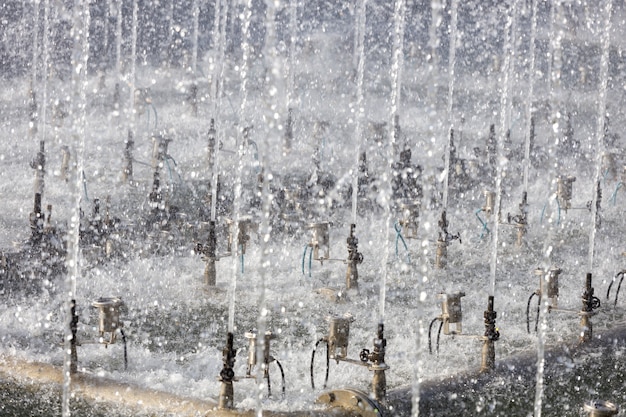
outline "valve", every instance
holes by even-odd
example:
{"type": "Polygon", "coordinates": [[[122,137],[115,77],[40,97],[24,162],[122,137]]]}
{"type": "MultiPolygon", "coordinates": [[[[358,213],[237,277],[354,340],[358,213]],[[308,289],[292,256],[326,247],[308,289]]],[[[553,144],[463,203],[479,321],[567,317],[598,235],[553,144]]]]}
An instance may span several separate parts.
{"type": "Polygon", "coordinates": [[[331,224],[330,222],[323,222],[319,223],[309,223],[306,228],[312,230],[313,235],[308,245],[313,251],[313,259],[323,261],[330,258],[329,228],[331,224]],[[320,256],[320,251],[323,254],[320,256]]]}
{"type": "Polygon", "coordinates": [[[483,190],[483,194],[485,197],[485,203],[482,209],[487,215],[489,215],[493,214],[495,206],[496,194],[495,192],[487,190],[483,190]]]}
{"type": "Polygon", "coordinates": [[[405,232],[405,237],[412,239],[417,239],[418,235],[417,235],[419,227],[420,204],[418,200],[418,202],[409,202],[401,203],[400,207],[402,214],[402,218],[399,222],[405,232]]]}
{"type": "MultiPolygon", "coordinates": [[[[266,331],[264,339],[263,352],[263,377],[267,382],[268,394],[271,398],[271,385],[269,369],[269,364],[275,362],[279,368],[282,378],[282,393],[285,394],[285,375],[282,366],[279,361],[270,354],[270,340],[275,339],[275,337],[271,331],[266,331]]],[[[251,373],[257,364],[257,330],[253,330],[244,334],[249,341],[248,356],[248,364],[246,372],[246,378],[252,378],[256,377],[251,373]]]]}
{"type": "Polygon", "coordinates": [[[125,307],[124,302],[118,297],[101,297],[92,303],[92,306],[98,309],[99,315],[98,325],[99,337],[99,342],[107,346],[116,342],[116,333],[119,329],[121,335],[124,349],[124,356],[125,370],[128,366],[127,349],[126,337],[123,328],[123,323],[120,318],[120,314],[125,307]],[[109,333],[109,338],[107,341],[104,337],[105,333],[109,333]]]}
{"type": "Polygon", "coordinates": [[[572,207],[571,202],[573,194],[573,183],[577,178],[573,176],[559,176],[557,179],[557,199],[559,203],[561,209],[564,209],[566,211],[572,207]]]}

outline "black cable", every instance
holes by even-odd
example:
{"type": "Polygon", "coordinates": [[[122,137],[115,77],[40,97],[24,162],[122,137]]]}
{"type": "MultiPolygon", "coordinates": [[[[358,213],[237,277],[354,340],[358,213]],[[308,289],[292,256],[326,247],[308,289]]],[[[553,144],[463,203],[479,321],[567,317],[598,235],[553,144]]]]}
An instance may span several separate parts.
{"type": "Polygon", "coordinates": [[[539,293],[537,307],[537,312],[535,322],[535,332],[539,331],[538,330],[538,326],[540,310],[542,299],[542,295],[540,294],[539,293]]]}
{"type": "Polygon", "coordinates": [[[443,320],[442,320],[439,327],[437,337],[436,346],[437,356],[439,353],[439,345],[440,337],[442,329],[444,322],[443,320]]]}
{"type": "Polygon", "coordinates": [[[128,366],[127,351],[127,343],[124,331],[120,327],[120,331],[122,338],[124,350],[124,359],[125,369],[126,371],[128,366]]]}
{"type": "Polygon", "coordinates": [[[611,288],[617,277],[621,273],[618,273],[612,280],[608,287],[606,297],[607,301],[609,300],[611,288]]]}
{"type": "Polygon", "coordinates": [[[326,368],[325,379],[323,387],[323,389],[326,389],[329,377],[329,372],[330,356],[329,345],[327,339],[326,342],[326,368]]]}
{"type": "Polygon", "coordinates": [[[279,368],[281,373],[282,383],[282,390],[283,400],[285,396],[285,376],[284,371],[282,366],[278,360],[275,360],[275,361],[279,368]]]}
{"type": "Polygon", "coordinates": [[[267,379],[268,394],[268,398],[271,398],[271,384],[269,370],[268,364],[266,364],[264,378],[267,379]]]}
{"type": "MultiPolygon", "coordinates": [[[[310,375],[311,379],[312,389],[315,389],[314,380],[314,361],[315,355],[317,348],[320,343],[325,341],[325,338],[322,338],[317,341],[313,350],[312,355],[310,370],[310,375]]],[[[328,379],[329,356],[328,348],[328,344],[327,346],[327,363],[326,378],[326,382],[328,379]]],[[[327,385],[324,385],[324,389],[325,387],[327,385]]]]}
{"type": "Polygon", "coordinates": [[[526,314],[527,318],[527,331],[529,335],[530,333],[530,307],[532,298],[537,294],[534,291],[529,298],[527,304],[526,314]]]}
{"type": "Polygon", "coordinates": [[[432,327],[437,320],[439,320],[439,317],[436,317],[436,318],[432,320],[429,326],[428,339],[429,353],[432,354],[432,350],[431,333],[432,327]]]}
{"type": "Polygon", "coordinates": [[[621,275],[621,278],[617,289],[615,298],[614,307],[617,305],[618,297],[621,286],[624,279],[624,271],[622,271],[616,275],[616,279],[617,277],[617,276],[621,275]]]}

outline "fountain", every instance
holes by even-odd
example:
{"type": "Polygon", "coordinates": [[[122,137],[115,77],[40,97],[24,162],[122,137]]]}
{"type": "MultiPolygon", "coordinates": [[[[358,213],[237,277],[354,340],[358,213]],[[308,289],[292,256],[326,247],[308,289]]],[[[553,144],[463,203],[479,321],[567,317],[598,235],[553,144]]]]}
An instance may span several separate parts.
{"type": "Polygon", "coordinates": [[[71,11],[45,0],[2,8],[5,74],[0,76],[0,125],[5,145],[0,152],[0,192],[3,197],[0,242],[0,402],[28,413],[49,398],[48,414],[85,415],[145,413],[191,415],[445,415],[471,413],[477,415],[613,415],[624,405],[617,378],[623,377],[623,307],[617,302],[623,278],[623,218],[618,204],[624,143],[608,129],[620,132],[624,123],[615,86],[625,78],[619,62],[622,8],[612,4],[517,2],[503,5],[450,1],[328,3],[326,10],[306,2],[168,2],[157,11],[136,0],[110,1],[104,6],[78,1],[71,11]],[[438,321],[437,356],[428,356],[428,342],[438,321]],[[529,274],[541,281],[525,304],[529,291],[529,274]],[[608,286],[607,301],[600,306],[598,291],[608,286]],[[481,239],[464,239],[480,228],[481,239]],[[463,249],[449,246],[463,236],[463,249]]]}

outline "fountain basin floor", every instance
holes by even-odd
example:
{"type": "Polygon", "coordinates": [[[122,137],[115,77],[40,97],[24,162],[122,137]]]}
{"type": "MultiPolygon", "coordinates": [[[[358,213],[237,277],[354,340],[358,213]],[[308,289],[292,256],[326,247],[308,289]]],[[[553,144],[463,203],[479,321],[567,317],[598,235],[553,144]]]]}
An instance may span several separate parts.
{"type": "MultiPolygon", "coordinates": [[[[595,335],[589,344],[568,343],[546,351],[543,416],[580,416],[584,402],[593,399],[608,399],[619,405],[626,402],[626,326],[623,325],[595,335]]],[[[536,374],[536,355],[529,353],[499,361],[495,371],[481,374],[469,372],[437,380],[423,381],[420,387],[420,416],[472,415],[477,416],[530,416],[533,410],[536,374]]],[[[191,398],[120,382],[80,372],[72,380],[74,414],[82,416],[118,415],[185,416],[201,415],[208,416],[222,416],[255,415],[254,410],[217,410],[215,400],[191,398]]],[[[27,361],[5,356],[0,359],[0,378],[2,409],[10,415],[48,415],[60,409],[58,401],[63,380],[61,367],[43,363],[27,361]]],[[[388,391],[388,416],[411,416],[412,387],[406,386],[388,391]]],[[[366,413],[359,414],[339,408],[325,409],[313,404],[297,411],[264,411],[264,415],[274,416],[370,415],[366,413]]],[[[235,385],[236,394],[241,395],[240,386],[235,385]]]]}

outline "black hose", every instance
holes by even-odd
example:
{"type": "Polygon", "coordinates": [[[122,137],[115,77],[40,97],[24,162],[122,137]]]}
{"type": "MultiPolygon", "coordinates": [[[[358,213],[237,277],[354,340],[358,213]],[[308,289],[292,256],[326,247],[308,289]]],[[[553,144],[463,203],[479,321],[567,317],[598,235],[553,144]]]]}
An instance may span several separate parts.
{"type": "Polygon", "coordinates": [[[437,320],[439,320],[439,317],[436,317],[436,318],[432,320],[429,326],[428,337],[428,339],[429,353],[432,354],[432,348],[431,335],[432,327],[437,320]]]}
{"type": "MultiPolygon", "coordinates": [[[[322,338],[317,341],[313,350],[312,355],[310,370],[310,375],[311,379],[312,389],[315,389],[314,380],[314,360],[316,351],[318,346],[321,342],[325,342],[327,340],[324,338],[322,338]]],[[[326,388],[327,380],[328,382],[329,370],[329,356],[328,342],[326,352],[327,352],[326,359],[326,366],[327,364],[326,373],[326,377],[325,382],[323,388],[326,388]]]]}
{"type": "Polygon", "coordinates": [[[124,350],[124,359],[125,369],[126,371],[128,366],[127,349],[127,343],[125,334],[123,330],[123,329],[120,328],[120,331],[122,338],[124,350]]]}
{"type": "Polygon", "coordinates": [[[538,331],[538,327],[539,317],[542,299],[542,295],[540,294],[539,293],[538,299],[535,323],[535,332],[537,332],[538,331]]]}
{"type": "Polygon", "coordinates": [[[436,346],[437,356],[439,353],[439,347],[440,337],[442,329],[444,322],[443,320],[442,320],[439,327],[437,337],[436,346]]]}
{"type": "Polygon", "coordinates": [[[285,394],[285,376],[283,368],[281,364],[278,360],[275,360],[275,361],[279,368],[281,374],[282,384],[282,394],[284,400],[285,394]]]}
{"type": "Polygon", "coordinates": [[[530,333],[530,307],[532,299],[536,294],[534,291],[529,298],[527,304],[526,314],[527,318],[527,331],[529,335],[530,333]]]}
{"type": "Polygon", "coordinates": [[[622,271],[616,275],[616,278],[621,275],[621,278],[617,289],[615,298],[614,307],[617,305],[618,297],[621,286],[624,279],[624,271],[622,271]]]}
{"type": "Polygon", "coordinates": [[[266,363],[265,369],[264,378],[267,379],[268,394],[268,398],[271,398],[271,382],[270,378],[269,369],[268,365],[266,363]]]}

